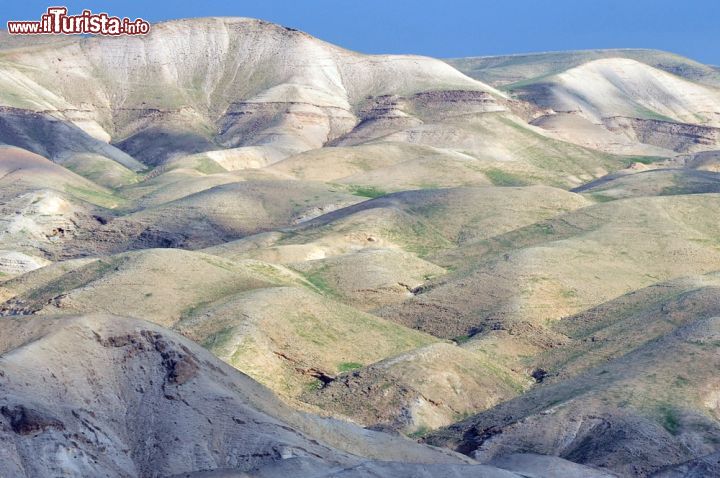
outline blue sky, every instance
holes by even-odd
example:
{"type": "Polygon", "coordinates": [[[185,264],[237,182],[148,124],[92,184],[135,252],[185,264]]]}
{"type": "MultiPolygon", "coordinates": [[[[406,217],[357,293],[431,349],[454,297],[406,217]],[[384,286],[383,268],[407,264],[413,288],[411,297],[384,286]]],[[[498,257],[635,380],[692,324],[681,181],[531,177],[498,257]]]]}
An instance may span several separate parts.
{"type": "MultiPolygon", "coordinates": [[[[118,16],[141,17],[153,21],[175,18],[206,16],[244,16],[260,18],[303,30],[324,40],[358,51],[369,53],[411,53],[442,57],[489,55],[558,50],[625,47],[654,48],[673,51],[703,62],[720,65],[720,0],[515,0],[509,1],[467,0],[426,1],[418,0],[186,0],[164,1],[154,0],[72,1],[54,3],[68,6],[72,14],[85,8],[118,16]]],[[[38,18],[51,3],[34,0],[5,0],[0,11],[2,26],[8,20],[29,20],[38,18]]]]}

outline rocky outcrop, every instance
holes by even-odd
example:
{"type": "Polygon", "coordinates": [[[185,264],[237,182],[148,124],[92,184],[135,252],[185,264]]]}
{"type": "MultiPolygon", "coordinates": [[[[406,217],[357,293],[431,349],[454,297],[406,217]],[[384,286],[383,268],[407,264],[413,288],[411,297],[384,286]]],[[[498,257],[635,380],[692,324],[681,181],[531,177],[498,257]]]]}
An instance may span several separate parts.
{"type": "Polygon", "coordinates": [[[603,118],[603,123],[610,131],[622,134],[633,140],[682,153],[687,153],[720,148],[720,128],[705,126],[694,124],[678,123],[661,120],[621,117],[603,118]]]}
{"type": "Polygon", "coordinates": [[[517,478],[521,475],[495,467],[479,465],[462,456],[418,444],[396,436],[361,429],[353,425],[292,411],[275,399],[268,390],[223,363],[197,345],[150,323],[111,316],[96,315],[77,318],[42,318],[20,317],[2,320],[0,375],[0,475],[18,477],[53,476],[97,476],[118,477],[141,476],[223,476],[304,477],[341,476],[448,477],[517,478]]]}

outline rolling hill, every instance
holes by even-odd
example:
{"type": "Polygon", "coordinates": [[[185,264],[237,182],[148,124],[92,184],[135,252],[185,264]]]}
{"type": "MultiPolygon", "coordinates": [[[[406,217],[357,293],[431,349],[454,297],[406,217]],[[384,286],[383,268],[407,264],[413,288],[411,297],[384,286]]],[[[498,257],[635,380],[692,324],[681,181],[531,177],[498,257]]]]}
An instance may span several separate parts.
{"type": "Polygon", "coordinates": [[[647,50],[605,50],[446,60],[408,55],[367,55],[338,47],[291,28],[249,18],[202,18],[159,23],[144,37],[40,37],[30,40],[0,34],[0,390],[0,476],[346,477],[587,477],[712,476],[719,473],[720,417],[717,372],[720,254],[720,78],[717,69],[670,53],[647,50]]]}

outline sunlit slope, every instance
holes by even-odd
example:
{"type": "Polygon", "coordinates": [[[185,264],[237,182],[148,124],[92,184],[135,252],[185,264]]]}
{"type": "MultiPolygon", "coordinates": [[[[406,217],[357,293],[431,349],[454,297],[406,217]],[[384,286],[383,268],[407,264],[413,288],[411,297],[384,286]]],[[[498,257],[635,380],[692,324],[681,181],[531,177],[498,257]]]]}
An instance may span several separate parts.
{"type": "Polygon", "coordinates": [[[8,201],[21,194],[42,190],[52,190],[60,194],[65,193],[75,196],[78,200],[106,197],[111,197],[111,191],[77,174],[27,150],[10,146],[0,146],[0,190],[3,200],[8,201]]]}
{"type": "Polygon", "coordinates": [[[713,68],[673,54],[648,50],[599,50],[450,60],[451,64],[474,77],[490,79],[493,84],[501,84],[513,96],[527,101],[544,110],[533,118],[532,123],[545,129],[556,138],[603,151],[625,154],[667,155],[669,151],[698,151],[716,148],[720,138],[718,130],[718,98],[719,76],[713,68]]]}
{"type": "Polygon", "coordinates": [[[608,49],[606,50],[588,50],[522,54],[503,56],[475,57],[448,59],[447,62],[464,73],[479,80],[498,87],[559,73],[566,70],[594,60],[609,58],[622,58],[635,60],[684,78],[688,80],[720,87],[720,73],[712,67],[673,53],[656,50],[636,49],[608,49]]]}
{"type": "Polygon", "coordinates": [[[348,137],[339,142],[338,146],[313,150],[291,157],[273,165],[268,169],[302,179],[330,181],[356,186],[370,187],[380,192],[410,189],[481,185],[514,186],[541,184],[570,188],[627,166],[638,160],[652,162],[669,153],[661,148],[631,148],[607,153],[576,145],[554,138],[543,129],[531,126],[519,118],[504,113],[462,114],[454,117],[438,119],[432,116],[424,118],[421,124],[409,127],[385,128],[376,136],[358,138],[348,137]]]}
{"type": "Polygon", "coordinates": [[[210,18],[174,21],[155,25],[150,35],[130,38],[95,38],[2,51],[1,57],[3,94],[0,100],[5,106],[33,111],[44,111],[81,128],[94,137],[112,141],[141,161],[154,165],[176,155],[247,146],[236,154],[255,154],[267,163],[292,153],[314,148],[350,130],[356,123],[355,106],[369,96],[409,95],[428,90],[464,90],[488,92],[491,97],[503,97],[499,92],[458,72],[437,59],[405,56],[368,56],[350,52],[323,42],[304,33],[257,20],[238,18],[210,18]]]}
{"type": "Polygon", "coordinates": [[[370,248],[400,249],[423,257],[438,251],[453,248],[457,245],[495,236],[591,204],[587,199],[577,194],[555,188],[535,186],[527,187],[450,188],[446,189],[409,191],[387,195],[333,211],[283,231],[258,235],[214,247],[207,251],[231,258],[251,257],[272,262],[291,263],[323,258],[370,248]]]}
{"type": "Polygon", "coordinates": [[[252,260],[232,261],[204,253],[169,249],[150,249],[97,259],[89,259],[61,262],[5,282],[0,289],[2,315],[31,314],[51,315],[101,312],[141,318],[180,331],[211,350],[219,357],[287,398],[297,397],[309,387],[316,387],[322,378],[332,378],[350,364],[361,366],[434,342],[435,338],[368,314],[323,296],[323,291],[299,274],[284,267],[252,260]]]}
{"type": "MultiPolygon", "coordinates": [[[[47,259],[54,260],[64,248],[66,243],[82,231],[92,230],[113,213],[114,209],[126,203],[110,189],[99,185],[34,153],[16,147],[2,146],[0,150],[0,251],[33,256],[35,265],[43,264],[47,259]]],[[[34,268],[29,262],[24,266],[19,263],[17,271],[11,263],[0,266],[4,273],[14,273],[34,268]]]]}
{"type": "Polygon", "coordinates": [[[316,389],[335,379],[337,374],[434,342],[435,338],[362,312],[322,296],[311,289],[295,286],[288,287],[260,288],[229,296],[211,303],[201,304],[187,313],[176,328],[184,334],[202,344],[219,357],[285,397],[298,399],[306,391],[316,389]]]}
{"type": "Polygon", "coordinates": [[[6,312],[64,313],[96,311],[121,314],[150,320],[168,327],[177,323],[187,311],[199,303],[215,300],[231,293],[255,288],[291,284],[302,279],[289,272],[255,261],[235,263],[205,254],[174,249],[149,249],[96,259],[56,263],[50,266],[53,272],[39,270],[3,284],[7,296],[14,297],[13,301],[5,305],[6,312]]]}
{"type": "Polygon", "coordinates": [[[636,198],[599,204],[449,251],[431,259],[437,263],[459,267],[458,273],[439,279],[438,283],[400,305],[390,306],[382,314],[405,324],[448,337],[452,337],[508,325],[518,321],[542,324],[599,304],[637,288],[675,277],[713,271],[720,266],[716,237],[718,233],[714,218],[720,203],[716,194],[636,198]]]}
{"type": "Polygon", "coordinates": [[[262,178],[252,181],[220,175],[214,179],[195,175],[198,192],[193,192],[191,181],[187,177],[152,188],[147,197],[136,199],[136,204],[144,205],[110,220],[98,227],[77,235],[66,249],[67,256],[106,254],[155,247],[177,247],[191,249],[210,246],[276,228],[288,227],[339,208],[359,202],[362,198],[334,186],[325,184],[262,178]]]}
{"type": "Polygon", "coordinates": [[[654,284],[646,288],[635,290],[617,298],[552,324],[552,328],[571,339],[563,348],[541,354],[534,358],[534,362],[549,373],[547,380],[555,382],[575,375],[586,369],[623,355],[695,320],[714,317],[720,313],[718,298],[718,274],[714,272],[706,275],[684,277],[654,284]]]}
{"type": "Polygon", "coordinates": [[[522,96],[527,95],[540,105],[558,111],[578,111],[586,117],[596,122],[616,116],[656,119],[666,118],[676,122],[693,123],[717,127],[720,123],[720,90],[691,82],[633,60],[617,58],[598,60],[581,65],[527,86],[515,88],[522,96]]]}

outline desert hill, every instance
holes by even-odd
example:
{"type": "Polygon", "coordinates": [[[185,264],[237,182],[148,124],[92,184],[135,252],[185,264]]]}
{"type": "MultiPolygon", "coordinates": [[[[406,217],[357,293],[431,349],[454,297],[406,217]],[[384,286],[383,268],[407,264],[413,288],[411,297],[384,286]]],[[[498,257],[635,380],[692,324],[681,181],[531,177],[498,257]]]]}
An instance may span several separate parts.
{"type": "Polygon", "coordinates": [[[716,68],[670,52],[647,49],[606,49],[602,50],[584,50],[522,54],[503,56],[474,57],[450,59],[445,61],[469,76],[497,87],[502,87],[535,78],[551,75],[595,60],[611,58],[624,58],[634,60],[689,80],[713,86],[720,86],[720,77],[716,68]]]}
{"type": "Polygon", "coordinates": [[[286,27],[248,18],[203,18],[158,23],[149,36],[114,38],[41,37],[31,41],[0,35],[0,389],[0,475],[235,477],[426,476],[450,477],[705,476],[716,474],[720,435],[717,374],[720,181],[720,82],[717,69],[670,53],[647,50],[608,50],[446,60],[408,55],[367,55],[347,50],[286,27]]]}

